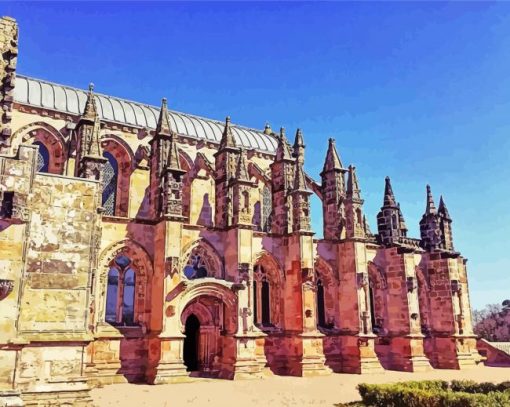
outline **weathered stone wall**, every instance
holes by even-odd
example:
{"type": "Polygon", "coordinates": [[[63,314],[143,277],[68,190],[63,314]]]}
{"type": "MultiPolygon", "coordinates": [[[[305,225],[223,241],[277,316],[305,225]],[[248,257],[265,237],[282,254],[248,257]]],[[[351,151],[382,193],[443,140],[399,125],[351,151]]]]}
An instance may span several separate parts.
{"type": "Polygon", "coordinates": [[[87,333],[91,273],[94,268],[97,233],[96,226],[99,183],[44,174],[37,174],[32,188],[30,204],[31,218],[28,236],[26,262],[26,271],[20,308],[19,332],[34,339],[44,339],[46,335],[57,335],[59,339],[66,339],[65,333],[74,338],[78,338],[87,333]]]}

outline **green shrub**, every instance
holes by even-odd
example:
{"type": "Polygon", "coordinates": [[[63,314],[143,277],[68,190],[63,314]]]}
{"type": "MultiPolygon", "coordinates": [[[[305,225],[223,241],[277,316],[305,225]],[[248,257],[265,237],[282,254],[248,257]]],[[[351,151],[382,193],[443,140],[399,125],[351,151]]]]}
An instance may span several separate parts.
{"type": "Polygon", "coordinates": [[[453,381],[450,386],[446,381],[419,381],[390,384],[361,384],[357,386],[364,404],[373,407],[497,407],[510,406],[510,381],[499,384],[485,383],[478,383],[471,381],[453,381]]]}

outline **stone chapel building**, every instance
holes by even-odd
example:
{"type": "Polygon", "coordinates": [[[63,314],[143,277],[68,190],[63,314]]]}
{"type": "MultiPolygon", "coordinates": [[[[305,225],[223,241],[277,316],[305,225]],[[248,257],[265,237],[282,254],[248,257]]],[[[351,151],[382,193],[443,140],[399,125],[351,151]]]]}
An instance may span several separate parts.
{"type": "Polygon", "coordinates": [[[228,116],[224,123],[168,110],[165,98],[158,108],[96,93],[92,85],[85,91],[17,74],[18,30],[15,20],[5,17],[0,20],[0,117],[0,401],[30,405],[48,402],[88,406],[90,387],[121,382],[166,383],[186,379],[190,374],[232,379],[272,374],[306,376],[340,372],[363,373],[388,369],[414,371],[436,368],[461,369],[479,362],[472,325],[465,259],[454,249],[451,218],[442,197],[437,207],[427,185],[425,211],[420,224],[421,238],[408,237],[404,217],[387,177],[375,233],[370,231],[363,209],[363,198],[354,165],[345,166],[331,138],[321,174],[305,173],[305,136],[298,128],[290,143],[283,128],[275,133],[268,125],[261,131],[234,125],[228,116]],[[310,225],[310,195],[321,198],[324,216],[324,238],[316,239],[310,225]]]}

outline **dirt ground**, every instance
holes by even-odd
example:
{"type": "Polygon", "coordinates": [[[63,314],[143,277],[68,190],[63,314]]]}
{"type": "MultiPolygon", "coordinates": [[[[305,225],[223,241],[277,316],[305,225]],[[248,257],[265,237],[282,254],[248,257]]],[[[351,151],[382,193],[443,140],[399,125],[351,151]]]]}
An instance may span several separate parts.
{"type": "Polygon", "coordinates": [[[389,371],[379,374],[362,375],[342,374],[334,374],[322,377],[304,378],[273,376],[264,379],[229,381],[223,380],[200,379],[187,383],[151,386],[152,385],[122,384],[108,386],[92,390],[92,396],[97,407],[110,406],[162,407],[199,406],[219,407],[236,406],[240,407],[263,406],[326,406],[331,407],[336,403],[360,400],[356,387],[358,383],[384,383],[411,380],[442,379],[446,380],[463,379],[498,382],[510,380],[510,368],[503,368],[479,366],[470,370],[459,371],[455,370],[436,370],[424,373],[409,373],[389,371]]]}

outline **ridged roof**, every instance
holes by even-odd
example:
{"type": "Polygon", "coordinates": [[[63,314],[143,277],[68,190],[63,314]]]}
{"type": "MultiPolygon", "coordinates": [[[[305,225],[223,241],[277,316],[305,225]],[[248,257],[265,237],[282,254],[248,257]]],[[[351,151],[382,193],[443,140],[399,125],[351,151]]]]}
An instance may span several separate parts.
{"type": "MultiPolygon", "coordinates": [[[[76,115],[82,114],[86,100],[86,91],[20,75],[17,75],[14,92],[14,99],[18,103],[76,115]]],[[[155,129],[160,108],[105,95],[95,94],[98,112],[102,120],[124,124],[137,127],[155,129]]],[[[182,135],[217,142],[221,140],[224,126],[222,122],[173,111],[169,111],[173,129],[182,135]]],[[[271,153],[275,152],[277,144],[276,138],[259,131],[232,124],[232,130],[237,145],[249,149],[256,149],[271,153]]]]}

